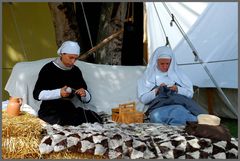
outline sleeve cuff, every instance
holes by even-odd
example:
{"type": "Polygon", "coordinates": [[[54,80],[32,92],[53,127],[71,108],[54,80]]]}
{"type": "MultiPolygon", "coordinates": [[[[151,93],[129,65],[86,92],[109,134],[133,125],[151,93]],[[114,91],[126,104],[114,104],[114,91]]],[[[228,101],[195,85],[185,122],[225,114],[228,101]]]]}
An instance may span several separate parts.
{"type": "Polygon", "coordinates": [[[90,101],[91,97],[88,91],[86,90],[85,89],[86,95],[85,97],[81,97],[81,100],[86,103],[90,101]]]}

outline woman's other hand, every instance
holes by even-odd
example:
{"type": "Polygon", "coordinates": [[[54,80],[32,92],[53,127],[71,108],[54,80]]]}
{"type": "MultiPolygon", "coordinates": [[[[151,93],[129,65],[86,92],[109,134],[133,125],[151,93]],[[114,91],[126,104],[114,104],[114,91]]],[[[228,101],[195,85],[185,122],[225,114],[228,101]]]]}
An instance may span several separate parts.
{"type": "Polygon", "coordinates": [[[166,86],[166,84],[165,83],[161,83],[160,86],[163,87],[161,86],[166,86]]]}
{"type": "Polygon", "coordinates": [[[178,92],[178,89],[176,85],[172,85],[174,86],[169,87],[170,90],[178,92]]]}
{"type": "Polygon", "coordinates": [[[81,88],[77,90],[76,89],[75,93],[82,97],[85,97],[86,95],[86,93],[84,88],[81,88]]]}

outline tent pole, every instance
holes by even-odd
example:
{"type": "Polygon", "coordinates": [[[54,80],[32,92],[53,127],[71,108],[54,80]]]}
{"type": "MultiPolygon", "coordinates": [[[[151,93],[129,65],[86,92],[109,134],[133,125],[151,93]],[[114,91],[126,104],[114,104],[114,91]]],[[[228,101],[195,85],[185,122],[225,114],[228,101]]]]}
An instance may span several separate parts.
{"type": "Polygon", "coordinates": [[[201,60],[200,62],[203,67],[207,73],[210,78],[213,82],[216,87],[222,96],[224,100],[225,100],[227,104],[230,108],[234,115],[236,115],[238,118],[238,111],[234,109],[233,105],[231,103],[222,90],[218,85],[216,81],[213,77],[205,64],[203,64],[202,60],[200,59],[198,60],[201,60]]]}
{"type": "Polygon", "coordinates": [[[172,15],[166,4],[163,2],[164,7],[165,7],[169,14],[172,18],[171,23],[174,22],[188,44],[192,50],[195,57],[195,61],[197,61],[198,60],[210,78],[222,96],[228,106],[235,116],[236,115],[238,118],[238,111],[234,109],[233,105],[231,103],[222,90],[219,86],[216,81],[211,74],[204,62],[199,58],[199,53],[198,55],[197,51],[189,39],[184,31],[180,26],[180,25],[176,19],[173,14],[172,15]]]}

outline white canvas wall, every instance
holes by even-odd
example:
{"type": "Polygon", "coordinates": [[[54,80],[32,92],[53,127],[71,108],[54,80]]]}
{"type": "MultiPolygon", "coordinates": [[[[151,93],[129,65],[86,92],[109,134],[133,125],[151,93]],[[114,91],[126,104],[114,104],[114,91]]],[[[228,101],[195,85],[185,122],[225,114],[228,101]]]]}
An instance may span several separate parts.
{"type": "MultiPolygon", "coordinates": [[[[238,52],[237,47],[238,23],[237,18],[238,12],[237,3],[233,2],[214,2],[210,3],[204,2],[198,2],[184,3],[172,2],[166,4],[170,10],[174,15],[187,35],[199,54],[200,58],[205,62],[212,75],[220,87],[227,88],[237,88],[238,76],[237,72],[238,52]]],[[[166,33],[169,38],[170,43],[176,55],[177,62],[186,72],[196,86],[203,87],[215,87],[207,74],[199,63],[194,61],[194,57],[190,48],[177,28],[175,24],[171,28],[170,25],[171,17],[170,17],[160,1],[155,5],[159,14],[166,33]]],[[[147,23],[148,31],[148,42],[149,46],[148,48],[150,56],[157,47],[165,45],[165,37],[153,4],[152,2],[148,2],[146,6],[148,17],[147,23]]]]}
{"type": "MultiPolygon", "coordinates": [[[[193,45],[199,55],[200,59],[205,63],[201,64],[194,61],[194,57],[192,50],[175,24],[171,28],[170,23],[172,19],[162,2],[146,2],[147,18],[148,46],[149,58],[157,47],[166,45],[165,36],[168,36],[171,48],[173,49],[178,65],[182,68],[192,81],[194,85],[203,88],[214,88],[218,87],[235,91],[238,89],[238,2],[170,2],[165,3],[172,14],[174,14],[175,18],[193,45]],[[216,83],[213,83],[208,74],[212,76],[216,83]],[[204,65],[209,70],[209,74],[206,71],[203,67],[204,65]],[[157,12],[159,13],[160,21],[158,17],[157,12]],[[160,19],[162,23],[161,26],[160,19]]],[[[217,111],[218,116],[222,114],[231,118],[237,118],[237,107],[238,109],[237,101],[235,102],[228,98],[230,96],[223,95],[219,92],[217,90],[215,94],[220,95],[222,100],[219,101],[225,103],[217,105],[220,110],[217,111]]]]}

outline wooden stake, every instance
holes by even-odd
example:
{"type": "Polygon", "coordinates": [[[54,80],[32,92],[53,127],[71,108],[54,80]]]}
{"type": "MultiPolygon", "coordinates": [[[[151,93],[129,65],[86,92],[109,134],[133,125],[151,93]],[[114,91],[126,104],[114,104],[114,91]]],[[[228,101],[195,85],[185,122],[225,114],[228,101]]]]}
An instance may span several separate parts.
{"type": "Polygon", "coordinates": [[[208,113],[210,114],[214,114],[213,109],[213,98],[214,100],[213,95],[213,89],[209,88],[206,89],[207,94],[208,108],[208,113]]]}

